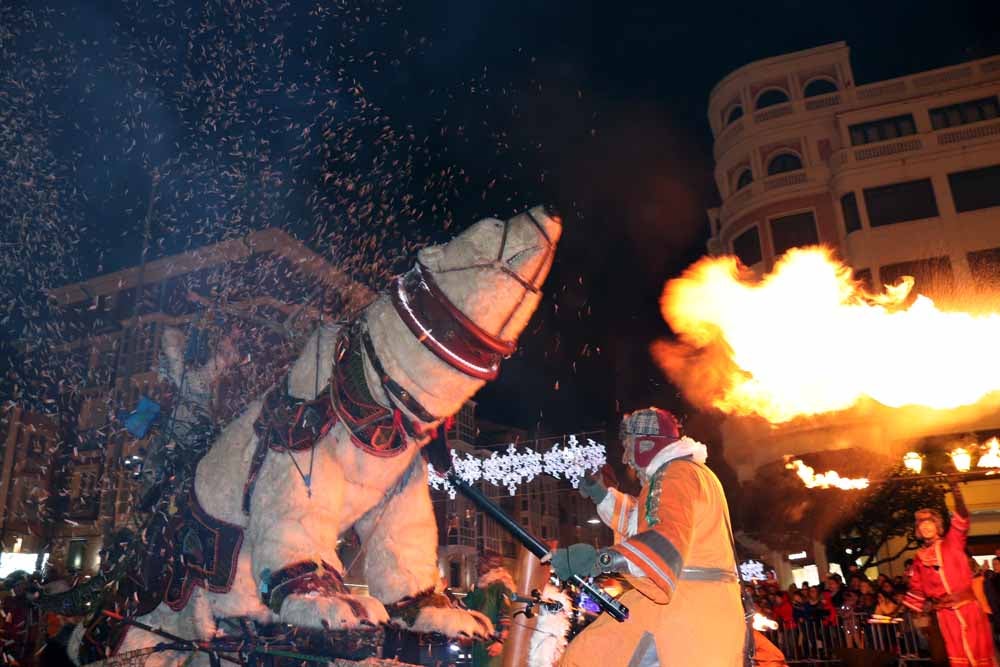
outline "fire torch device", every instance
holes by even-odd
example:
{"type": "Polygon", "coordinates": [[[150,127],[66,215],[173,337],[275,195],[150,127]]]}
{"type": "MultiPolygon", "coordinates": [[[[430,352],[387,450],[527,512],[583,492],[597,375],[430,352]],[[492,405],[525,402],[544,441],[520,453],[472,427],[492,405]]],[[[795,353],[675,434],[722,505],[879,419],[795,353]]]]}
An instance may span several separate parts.
{"type": "MultiPolygon", "coordinates": [[[[528,532],[502,509],[478,490],[467,483],[452,472],[448,472],[447,479],[452,485],[485,513],[490,516],[544,563],[551,559],[551,555],[546,545],[528,532]]],[[[583,590],[606,612],[619,622],[625,621],[629,614],[628,608],[596,586],[577,575],[573,575],[571,582],[583,590]]]]}

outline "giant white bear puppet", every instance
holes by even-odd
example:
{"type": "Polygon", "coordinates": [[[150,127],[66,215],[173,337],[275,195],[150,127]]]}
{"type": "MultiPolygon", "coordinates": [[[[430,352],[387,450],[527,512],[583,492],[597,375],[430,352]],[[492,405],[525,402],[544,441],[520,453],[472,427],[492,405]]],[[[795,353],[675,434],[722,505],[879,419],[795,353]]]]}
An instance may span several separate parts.
{"type": "MultiPolygon", "coordinates": [[[[499,361],[510,353],[541,299],[540,288],[550,269],[561,230],[561,219],[546,207],[535,207],[509,220],[483,219],[448,243],[420,249],[414,267],[364,309],[350,327],[322,326],[312,334],[288,375],[287,384],[252,402],[244,413],[226,427],[197,466],[190,507],[211,541],[210,554],[190,553],[181,573],[166,567],[165,598],[138,620],[188,640],[213,637],[217,618],[240,617],[312,628],[350,629],[389,621],[416,631],[487,637],[494,629],[483,615],[456,607],[438,592],[437,530],[420,450],[436,427],[497,374],[499,361]],[[339,536],[353,527],[364,548],[364,570],[370,596],[354,596],[344,585],[336,549],[339,536]],[[235,544],[230,563],[218,547],[235,544]],[[310,421],[309,428],[289,429],[290,424],[310,421]],[[305,430],[314,436],[295,441],[305,430]]],[[[133,627],[112,647],[119,653],[162,643],[163,638],[133,627]]],[[[149,667],[178,663],[188,656],[167,652],[149,657],[149,667]]],[[[84,632],[76,632],[71,650],[74,655],[84,632]]]]}

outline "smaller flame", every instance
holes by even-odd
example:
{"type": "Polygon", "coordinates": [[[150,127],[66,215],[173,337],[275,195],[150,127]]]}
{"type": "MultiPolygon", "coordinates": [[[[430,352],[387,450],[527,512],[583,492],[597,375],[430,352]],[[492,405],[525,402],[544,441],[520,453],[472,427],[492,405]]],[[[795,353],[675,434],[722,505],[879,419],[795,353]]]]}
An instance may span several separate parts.
{"type": "Polygon", "coordinates": [[[778,623],[755,611],[753,618],[753,628],[758,631],[773,630],[778,629],[778,623]]]}
{"type": "Polygon", "coordinates": [[[798,459],[787,462],[785,467],[796,472],[807,488],[837,488],[843,490],[855,490],[864,489],[869,486],[869,480],[865,478],[854,479],[842,477],[835,471],[830,471],[820,474],[816,474],[814,469],[798,459]]]}
{"type": "Polygon", "coordinates": [[[972,458],[971,454],[967,448],[962,447],[958,447],[951,452],[950,454],[953,464],[958,472],[967,472],[971,469],[972,458]]]}
{"type": "Polygon", "coordinates": [[[983,468],[1000,468],[1000,439],[993,437],[984,444],[987,448],[987,452],[981,456],[976,467],[983,468]]]}

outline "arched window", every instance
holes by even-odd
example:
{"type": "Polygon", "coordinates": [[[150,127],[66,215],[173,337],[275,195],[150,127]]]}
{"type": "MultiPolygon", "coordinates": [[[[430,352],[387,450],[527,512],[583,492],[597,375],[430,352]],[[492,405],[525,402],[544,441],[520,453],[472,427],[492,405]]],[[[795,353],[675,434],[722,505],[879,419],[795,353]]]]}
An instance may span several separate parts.
{"type": "Polygon", "coordinates": [[[752,170],[748,169],[744,169],[739,175],[736,182],[736,190],[738,191],[751,184],[753,180],[752,170]]]}
{"type": "Polygon", "coordinates": [[[788,95],[782,89],[773,88],[765,91],[757,98],[756,107],[758,110],[777,105],[783,104],[789,101],[788,95]]]}
{"type": "Polygon", "coordinates": [[[769,162],[767,171],[769,176],[773,175],[802,169],[802,163],[799,157],[792,153],[781,153],[775,157],[769,162]]]}
{"type": "Polygon", "coordinates": [[[734,105],[729,111],[726,117],[726,126],[730,125],[735,122],[743,116],[743,110],[741,105],[734,105]]]}
{"type": "Polygon", "coordinates": [[[838,89],[835,83],[829,79],[821,78],[817,78],[806,84],[803,93],[806,98],[818,96],[836,92],[838,89]]]}

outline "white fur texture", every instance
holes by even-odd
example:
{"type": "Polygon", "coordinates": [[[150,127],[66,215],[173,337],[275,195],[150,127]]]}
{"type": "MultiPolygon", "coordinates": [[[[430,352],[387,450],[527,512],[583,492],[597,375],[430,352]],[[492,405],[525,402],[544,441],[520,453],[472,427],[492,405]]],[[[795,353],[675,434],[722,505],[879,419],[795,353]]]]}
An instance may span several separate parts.
{"type": "MultiPolygon", "coordinates": [[[[437,529],[426,479],[427,471],[417,443],[411,442],[403,453],[387,458],[373,457],[352,444],[347,428],[339,423],[308,453],[269,453],[258,475],[249,516],[242,514],[242,496],[257,439],[252,428],[263,403],[259,398],[226,427],[198,466],[194,486],[199,501],[209,514],[245,529],[234,587],[223,595],[196,588],[190,604],[178,614],[162,606],[141,620],[187,638],[207,639],[216,630],[213,618],[243,616],[310,627],[351,628],[388,619],[384,605],[435,587],[439,577],[437,566],[437,529]],[[304,560],[322,561],[343,572],[336,551],[338,537],[353,526],[363,541],[365,574],[372,597],[289,595],[277,616],[262,604],[259,593],[261,576],[304,560]],[[311,470],[311,490],[297,470],[311,470]]],[[[504,225],[484,219],[447,244],[423,249],[419,254],[453,304],[485,330],[514,341],[525,327],[540,298],[494,266],[437,275],[437,271],[497,260],[504,225]]],[[[443,418],[455,413],[484,383],[453,370],[416,340],[383,294],[362,313],[377,355],[387,373],[433,414],[443,418]]],[[[510,220],[502,262],[539,288],[546,277],[562,227],[538,206],[531,212],[544,230],[547,240],[525,213],[510,220]]],[[[339,329],[324,325],[311,336],[290,372],[287,391],[298,398],[312,398],[328,381],[339,329]]],[[[480,636],[492,633],[492,625],[480,614],[466,610],[426,607],[417,615],[414,631],[480,636]]],[[[385,407],[398,408],[385,394],[367,357],[365,369],[371,395],[385,407]]],[[[123,651],[156,644],[156,636],[130,629],[123,651]]],[[[180,340],[172,340],[171,373],[178,381],[180,340]]],[[[176,661],[158,657],[146,665],[163,667],[176,661]]],[[[212,369],[228,361],[225,351],[212,369]]]]}
{"type": "Polygon", "coordinates": [[[557,588],[548,583],[545,588],[543,594],[544,599],[562,603],[562,609],[557,612],[550,612],[543,607],[537,617],[536,627],[530,639],[528,663],[528,667],[556,667],[563,654],[568,642],[567,638],[570,628],[571,601],[567,595],[557,588]]]}

